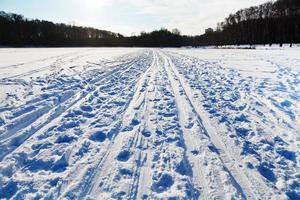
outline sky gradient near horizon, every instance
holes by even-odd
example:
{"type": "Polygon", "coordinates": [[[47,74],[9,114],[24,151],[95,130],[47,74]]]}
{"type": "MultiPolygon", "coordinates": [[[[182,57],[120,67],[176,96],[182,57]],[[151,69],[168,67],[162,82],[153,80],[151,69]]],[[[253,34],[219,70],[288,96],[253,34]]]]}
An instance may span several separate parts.
{"type": "Polygon", "coordinates": [[[205,29],[209,27],[215,28],[217,23],[220,22],[231,13],[235,13],[239,9],[261,4],[268,0],[176,0],[25,0],[0,0],[0,11],[11,12],[21,14],[30,19],[38,19],[49,20],[55,22],[80,25],[81,26],[88,26],[120,33],[130,37],[133,33],[138,34],[142,31],[150,31],[164,27],[169,29],[178,28],[183,34],[190,35],[196,35],[204,33],[205,29]]]}

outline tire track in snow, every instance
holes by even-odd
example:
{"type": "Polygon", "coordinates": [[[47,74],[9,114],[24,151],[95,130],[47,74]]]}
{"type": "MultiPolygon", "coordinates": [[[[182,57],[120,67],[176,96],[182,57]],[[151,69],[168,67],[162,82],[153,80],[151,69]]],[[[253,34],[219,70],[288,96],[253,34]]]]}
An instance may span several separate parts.
{"type": "MultiPolygon", "coordinates": [[[[129,70],[132,67],[127,67],[133,65],[135,61],[127,63],[127,64],[118,68],[113,69],[89,83],[87,83],[86,90],[77,92],[67,100],[53,107],[49,107],[45,112],[39,115],[36,119],[39,119],[35,122],[31,123],[28,129],[23,127],[19,128],[21,133],[15,131],[11,132],[5,132],[0,135],[2,148],[1,156],[2,154],[1,160],[2,160],[11,153],[18,148],[22,148],[22,144],[33,135],[40,130],[45,126],[49,126],[49,124],[64,113],[71,109],[74,106],[79,104],[87,99],[86,97],[98,88],[96,88],[90,91],[90,84],[97,84],[106,80],[108,80],[117,73],[121,72],[123,73],[129,70]],[[18,144],[21,144],[15,146],[11,145],[11,141],[15,138],[19,139],[18,140],[18,144]],[[6,147],[5,144],[9,144],[8,149],[3,149],[6,147]],[[8,137],[10,136],[14,137],[11,139],[8,137]],[[50,114],[43,116],[48,113],[50,114]]],[[[101,85],[97,87],[101,87],[101,85]]]]}
{"type": "MultiPolygon", "coordinates": [[[[65,66],[64,65],[73,63],[83,57],[91,55],[93,53],[84,54],[80,51],[78,52],[74,52],[66,54],[63,54],[59,56],[56,56],[39,60],[10,66],[0,68],[0,70],[13,67],[14,68],[24,67],[29,64],[33,65],[34,66],[35,65],[39,68],[35,69],[31,69],[27,71],[9,76],[4,77],[0,78],[3,80],[2,82],[6,81],[7,82],[11,80],[17,79],[21,80],[27,76],[42,72],[49,70],[51,74],[59,73],[64,70],[65,66]],[[47,66],[39,67],[38,63],[41,62],[42,65],[44,61],[53,60],[52,62],[45,65],[47,66]]],[[[89,49],[84,52],[90,52],[94,49],[89,49]]]]}
{"type": "Polygon", "coordinates": [[[203,125],[200,117],[186,92],[186,88],[182,84],[178,76],[175,72],[171,61],[168,56],[163,53],[160,53],[165,60],[165,68],[168,74],[173,89],[175,93],[176,103],[179,110],[179,118],[189,152],[188,158],[193,164],[193,168],[194,174],[197,174],[194,181],[201,186],[202,190],[201,198],[202,197],[210,199],[215,198],[226,198],[226,195],[234,195],[232,196],[227,196],[227,198],[241,199],[245,198],[244,194],[240,187],[232,176],[230,171],[225,168],[223,160],[212,163],[217,167],[211,167],[206,170],[207,166],[206,162],[210,162],[202,158],[196,157],[195,154],[203,154],[212,160],[220,156],[218,151],[214,148],[214,143],[210,144],[210,137],[206,129],[203,125]],[[226,187],[220,183],[226,179],[226,187]],[[206,176],[201,171],[210,171],[206,176]],[[213,175],[212,176],[211,172],[215,172],[219,172],[213,175]],[[211,178],[213,176],[213,181],[211,178]]]}
{"type": "MultiPolygon", "coordinates": [[[[103,115],[97,115],[95,118],[87,117],[94,121],[92,124],[97,121],[97,118],[101,119],[105,119],[104,115],[108,114],[105,111],[106,107],[109,106],[114,105],[114,101],[122,100],[122,98],[114,98],[113,96],[114,90],[106,91],[107,87],[116,88],[119,96],[126,95],[130,96],[130,92],[132,89],[132,85],[136,83],[136,80],[140,74],[144,71],[146,66],[142,66],[141,63],[146,64],[150,58],[145,54],[148,52],[144,52],[136,56],[135,61],[127,65],[123,66],[102,81],[92,83],[96,86],[93,91],[84,96],[80,101],[70,107],[69,109],[62,113],[64,116],[57,118],[39,130],[39,132],[32,137],[28,143],[23,144],[21,148],[19,154],[17,151],[14,155],[6,157],[7,164],[13,162],[14,162],[15,157],[23,156],[22,149],[29,149],[28,155],[34,158],[27,158],[27,155],[19,161],[19,159],[15,160],[19,163],[15,163],[16,168],[15,166],[11,171],[12,174],[16,173],[21,174],[27,170],[32,168],[34,170],[35,176],[39,176],[35,171],[39,172],[39,167],[44,168],[44,166],[46,171],[51,170],[47,166],[49,161],[43,161],[44,157],[41,153],[47,153],[47,154],[58,151],[60,150],[54,148],[58,148],[60,146],[59,138],[69,132],[68,129],[73,127],[67,127],[67,130],[58,130],[64,127],[65,125],[63,121],[58,121],[61,119],[67,118],[78,115],[77,107],[89,111],[89,107],[81,107],[87,103],[91,103],[91,100],[95,99],[97,103],[97,112],[103,113],[103,115]],[[99,97],[96,94],[97,90],[101,90],[108,95],[113,95],[109,101],[99,102],[102,97],[99,99],[93,97],[99,97]],[[54,126],[54,129],[59,131],[54,135],[50,134],[54,126]],[[49,149],[49,147],[44,145],[44,143],[53,142],[49,149]],[[44,141],[42,146],[37,144],[42,138],[44,141]],[[23,162],[28,163],[27,166],[24,166],[23,162]],[[37,166],[31,165],[36,163],[37,166]],[[47,164],[45,167],[43,163],[47,164]],[[121,91],[123,87],[124,91],[121,91]],[[51,147],[53,148],[51,152],[51,147]],[[35,167],[38,167],[36,170],[35,167]],[[30,144],[32,145],[30,148],[30,144]]],[[[85,162],[78,162],[73,158],[80,159],[80,157],[76,158],[78,153],[85,153],[85,150],[80,150],[85,148],[86,140],[91,140],[89,135],[85,134],[79,139],[74,144],[71,140],[65,151],[64,149],[63,159],[61,163],[70,162],[67,173],[60,175],[66,178],[61,179],[63,183],[55,181],[56,188],[54,186],[53,190],[48,192],[47,198],[57,198],[63,194],[63,192],[70,186],[71,188],[73,183],[71,180],[81,173],[81,170],[85,171],[85,169],[89,170],[89,168],[93,166],[85,162]],[[79,165],[77,166],[70,166],[76,163],[79,165]],[[72,171],[73,168],[76,171],[72,171]]],[[[128,104],[121,104],[115,108],[118,108],[116,113],[113,115],[116,116],[116,120],[118,120],[118,116],[121,117],[123,112],[121,108],[126,107],[128,104]]],[[[98,148],[94,147],[91,152],[86,155],[88,161],[94,158],[90,156],[102,155],[101,152],[97,154],[98,148]]],[[[47,186],[48,181],[46,177],[41,176],[40,179],[41,183],[39,188],[47,186]]],[[[66,138],[61,140],[62,144],[69,141],[68,137],[64,137],[66,138]]],[[[30,177],[26,177],[27,181],[31,182],[30,177]]],[[[34,186],[29,184],[24,188],[34,186]]],[[[58,161],[54,166],[58,164],[59,167],[60,165],[58,161]]],[[[27,189],[27,191],[29,194],[31,190],[27,189]]],[[[74,194],[70,193],[68,194],[72,196],[74,194]]],[[[22,189],[17,192],[21,193],[22,189]]],[[[83,179],[89,177],[82,177],[83,179]]],[[[111,128],[117,128],[116,126],[111,128]]],[[[22,182],[26,180],[24,179],[22,182]]],[[[18,193],[15,195],[19,195],[18,193]]],[[[97,138],[94,139],[98,140],[97,138]]]]}
{"type": "MultiPolygon", "coordinates": [[[[129,134],[124,135],[122,129],[130,120],[128,113],[132,113],[133,105],[140,94],[141,87],[143,86],[143,82],[148,79],[147,75],[153,67],[153,63],[155,63],[155,55],[153,55],[152,62],[151,66],[147,70],[140,78],[136,85],[137,87],[135,90],[134,95],[131,100],[123,114],[121,118],[122,122],[120,125],[120,132],[112,140],[111,145],[107,149],[103,159],[99,162],[94,171],[95,171],[88,182],[88,183],[83,190],[82,197],[88,196],[91,197],[98,197],[96,196],[102,193],[98,191],[102,188],[108,187],[110,191],[112,186],[113,185],[109,185],[109,180],[106,181],[105,178],[108,174],[112,180],[114,173],[109,172],[101,170],[103,169],[109,169],[109,170],[113,169],[116,164],[112,165],[113,162],[119,162],[116,160],[118,153],[125,149],[128,151],[130,150],[127,148],[123,148],[123,140],[125,140],[124,136],[125,137],[132,136],[129,134]],[[99,183],[101,183],[101,188],[99,188],[99,183]],[[110,165],[106,167],[103,165],[110,165]]],[[[105,194],[105,189],[101,192],[105,194]]]]}
{"type": "Polygon", "coordinates": [[[184,92],[194,111],[198,117],[203,129],[207,134],[210,138],[213,143],[219,151],[221,159],[228,171],[234,179],[239,186],[241,190],[245,193],[247,199],[259,199],[262,197],[270,197],[279,196],[278,191],[270,189],[267,185],[260,180],[256,178],[259,174],[256,174],[252,177],[245,168],[241,169],[240,162],[238,157],[233,157],[234,153],[229,150],[218,135],[218,134],[214,127],[210,124],[209,119],[204,113],[206,113],[200,104],[196,103],[193,99],[193,94],[191,93],[192,89],[186,84],[184,80],[179,73],[169,57],[166,55],[169,61],[169,65],[172,70],[174,74],[177,78],[184,91],[184,92]],[[249,175],[253,178],[250,182],[249,175]]]}
{"type": "Polygon", "coordinates": [[[170,85],[162,65],[162,60],[155,50],[155,60],[149,70],[142,79],[130,105],[129,105],[123,118],[123,131],[118,135],[114,141],[114,148],[110,155],[103,165],[98,171],[98,175],[95,176],[95,180],[90,182],[94,184],[89,193],[91,198],[96,198],[100,196],[105,199],[116,198],[136,199],[147,198],[160,198],[160,195],[164,194],[172,197],[174,190],[181,198],[197,199],[197,191],[194,187],[189,175],[186,171],[189,164],[186,163],[184,141],[179,130],[174,128],[174,133],[172,133],[173,126],[170,124],[178,121],[172,121],[172,119],[176,120],[176,110],[166,113],[157,106],[169,106],[173,107],[173,98],[172,94],[168,92],[170,85]],[[169,159],[174,158],[163,165],[163,159],[169,159]],[[175,148],[173,142],[178,142],[178,147],[175,148]],[[156,158],[159,154],[163,158],[156,158]],[[169,180],[174,183],[163,182],[169,180]],[[183,189],[174,189],[178,187],[183,189]]]}
{"type": "MultiPolygon", "coordinates": [[[[135,174],[131,181],[129,192],[126,198],[130,199],[159,198],[160,193],[166,192],[168,196],[172,197],[172,185],[168,186],[166,185],[170,183],[157,183],[157,177],[161,180],[165,177],[169,176],[174,182],[173,184],[179,187],[190,187],[185,192],[179,195],[182,198],[197,199],[198,193],[191,180],[188,178],[189,173],[185,174],[184,170],[188,170],[189,163],[186,163],[185,154],[177,150],[185,147],[181,143],[178,149],[173,149],[173,151],[178,151],[174,159],[173,163],[166,164],[167,166],[163,166],[157,165],[154,161],[157,154],[165,154],[165,149],[172,148],[172,143],[167,141],[168,139],[158,134],[158,129],[161,129],[161,133],[167,131],[163,126],[164,122],[168,123],[168,115],[159,117],[162,110],[155,109],[161,104],[159,98],[163,99],[164,103],[170,104],[168,98],[173,96],[170,94],[165,93],[169,86],[169,82],[163,69],[161,56],[155,50],[156,60],[152,68],[152,72],[148,75],[149,79],[143,86],[146,86],[138,91],[144,95],[136,94],[139,98],[136,98],[135,106],[132,110],[128,110],[128,115],[129,121],[137,120],[141,122],[133,130],[125,134],[127,138],[123,148],[128,149],[133,153],[137,159],[131,160],[131,165],[135,167],[134,174],[135,174]],[[176,169],[180,164],[182,162],[181,166],[182,168],[181,175],[171,171],[177,171],[180,169],[176,169]],[[186,185],[177,181],[181,179],[186,185]],[[162,141],[161,145],[157,145],[158,141],[162,141]],[[129,133],[134,134],[132,138],[130,137],[129,133]],[[162,184],[157,188],[156,184],[162,184]],[[152,150],[158,152],[153,154],[152,150]]],[[[183,138],[179,138],[178,142],[183,143],[183,138]]],[[[124,127],[130,127],[128,123],[124,127]]],[[[178,194],[183,191],[178,190],[178,194]]],[[[178,133],[178,137],[180,137],[180,133],[178,133]]]]}
{"type": "MultiPolygon", "coordinates": [[[[298,179],[299,166],[295,159],[297,154],[296,139],[289,144],[288,141],[298,131],[287,124],[284,119],[286,118],[284,114],[279,115],[274,113],[275,109],[268,102],[271,100],[267,97],[271,94],[280,96],[284,93],[274,91],[272,86],[276,85],[276,80],[268,80],[267,86],[261,85],[261,81],[252,76],[245,77],[236,70],[229,70],[223,67],[218,63],[213,63],[186,56],[170,56],[180,73],[192,90],[193,97],[194,102],[200,102],[205,108],[214,126],[220,129],[219,134],[225,145],[230,147],[230,152],[244,168],[246,175],[251,182],[255,186],[263,193],[268,190],[270,194],[274,193],[275,198],[283,199],[293,195],[300,189],[292,183],[298,179]],[[240,127],[245,127],[250,132],[243,135],[238,131],[240,127]],[[235,95],[226,97],[226,93],[235,95]],[[286,156],[281,153],[286,151],[286,156]]],[[[262,82],[266,82],[264,78],[262,82]]]]}
{"type": "Polygon", "coordinates": [[[55,60],[62,59],[66,57],[71,56],[77,53],[82,53],[80,52],[74,51],[76,52],[65,53],[61,55],[53,56],[41,59],[38,59],[36,60],[23,63],[16,64],[4,66],[0,67],[0,69],[13,68],[21,66],[28,64],[32,64],[40,62],[44,62],[45,61],[54,59],[55,60]]]}
{"type": "MultiPolygon", "coordinates": [[[[100,158],[95,166],[87,170],[84,175],[83,174],[85,180],[78,184],[80,186],[72,187],[73,183],[66,183],[71,186],[71,188],[67,188],[60,194],[60,198],[65,198],[65,196],[69,196],[73,193],[78,193],[78,191],[80,191],[80,195],[79,193],[80,198],[84,198],[88,196],[88,195],[94,187],[96,183],[97,178],[98,178],[97,174],[100,173],[103,165],[106,164],[108,158],[110,158],[114,151],[113,148],[115,148],[115,144],[116,136],[117,138],[120,133],[119,132],[122,127],[120,122],[119,126],[118,124],[116,128],[114,128],[118,131],[112,136],[111,140],[107,146],[104,146],[105,151],[101,151],[92,156],[94,157],[98,157],[100,158]]],[[[121,111],[121,113],[117,113],[116,115],[118,120],[122,120],[125,111],[121,111]]],[[[124,107],[126,108],[131,100],[132,96],[131,98],[127,100],[129,101],[124,107]]],[[[119,75],[118,77],[120,78],[123,76],[119,75]]],[[[139,85],[139,82],[134,84],[139,85]]],[[[145,67],[147,66],[142,66],[145,67]]],[[[100,117],[102,116],[97,116],[100,117]]]]}
{"type": "MultiPolygon", "coordinates": [[[[136,62],[138,57],[127,63],[123,66],[118,64],[117,67],[113,67],[111,70],[97,78],[86,84],[85,89],[77,92],[62,102],[58,102],[58,104],[53,106],[46,105],[46,107],[36,111],[28,116],[25,116],[26,120],[21,118],[21,125],[14,125],[13,129],[3,132],[0,136],[1,141],[0,144],[0,149],[2,150],[0,154],[0,162],[2,160],[16,149],[22,147],[22,144],[30,137],[45,126],[57,118],[63,113],[67,111],[72,107],[81,102],[85,100],[86,96],[96,90],[97,88],[91,89],[90,85],[98,84],[100,82],[107,80],[116,73],[121,71],[125,71],[129,70],[128,66],[134,65],[135,61],[136,62]],[[35,116],[32,119],[29,117],[33,115],[35,116]],[[22,124],[24,120],[24,126],[22,124]]],[[[101,87],[101,85],[97,87],[101,87]]]]}
{"type": "Polygon", "coordinates": [[[170,198],[174,197],[186,199],[198,199],[199,195],[198,188],[193,184],[192,177],[191,167],[186,157],[186,152],[187,148],[178,122],[178,111],[175,104],[174,94],[172,92],[169,80],[163,65],[164,61],[156,49],[156,51],[158,58],[157,66],[155,66],[157,72],[154,79],[150,83],[150,94],[147,101],[146,111],[142,116],[146,116],[143,120],[146,133],[140,133],[140,135],[144,135],[147,154],[147,159],[141,170],[140,175],[137,198],[141,199],[150,198],[148,199],[170,198]]]}

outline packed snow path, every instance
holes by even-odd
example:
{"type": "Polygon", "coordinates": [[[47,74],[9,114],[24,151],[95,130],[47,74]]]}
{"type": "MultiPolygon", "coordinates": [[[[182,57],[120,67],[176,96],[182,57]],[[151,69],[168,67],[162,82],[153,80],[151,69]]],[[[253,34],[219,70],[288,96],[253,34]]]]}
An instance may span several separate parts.
{"type": "Polygon", "coordinates": [[[21,50],[1,49],[0,56],[3,61],[0,66],[0,199],[193,199],[300,199],[300,65],[299,50],[243,50],[135,49],[92,49],[45,49],[21,50]],[[8,56],[20,58],[18,62],[10,60],[8,56]]]}

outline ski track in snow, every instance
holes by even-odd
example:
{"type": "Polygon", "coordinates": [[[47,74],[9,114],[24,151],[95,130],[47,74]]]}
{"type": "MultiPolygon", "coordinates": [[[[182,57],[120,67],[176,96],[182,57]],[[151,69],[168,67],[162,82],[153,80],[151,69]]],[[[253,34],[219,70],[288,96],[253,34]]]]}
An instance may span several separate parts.
{"type": "Polygon", "coordinates": [[[181,199],[300,199],[300,166],[299,162],[300,148],[300,61],[298,57],[299,49],[287,50],[167,49],[86,48],[74,49],[41,49],[38,55],[36,49],[1,50],[0,55],[3,59],[0,70],[0,199],[181,199]],[[19,57],[19,61],[14,61],[14,57],[19,57]]]}

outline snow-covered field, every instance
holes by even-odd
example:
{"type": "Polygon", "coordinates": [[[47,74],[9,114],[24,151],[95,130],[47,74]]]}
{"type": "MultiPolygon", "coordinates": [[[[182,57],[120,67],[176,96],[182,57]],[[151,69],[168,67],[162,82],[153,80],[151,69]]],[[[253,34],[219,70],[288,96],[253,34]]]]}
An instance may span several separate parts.
{"type": "Polygon", "coordinates": [[[2,48],[0,52],[0,198],[17,199],[184,199],[300,199],[300,48],[244,50],[238,49],[163,49],[98,48],[8,49],[2,48]]]}

